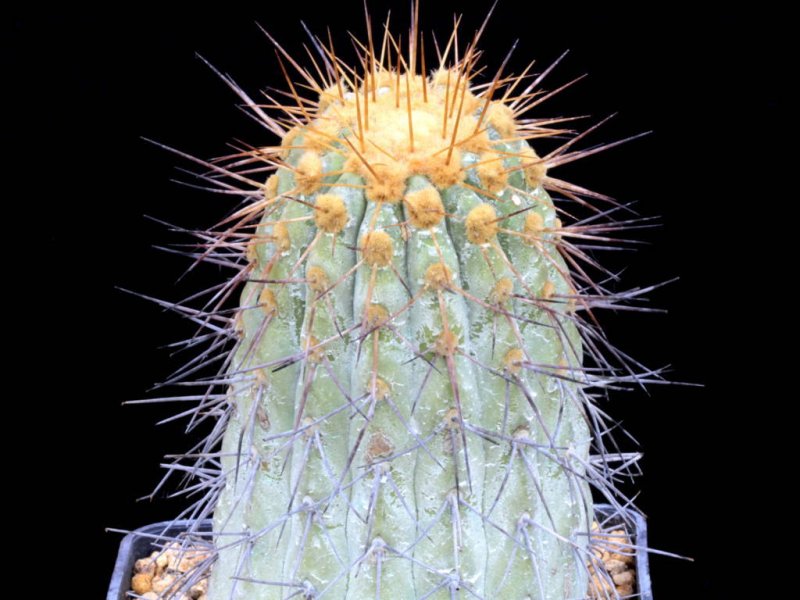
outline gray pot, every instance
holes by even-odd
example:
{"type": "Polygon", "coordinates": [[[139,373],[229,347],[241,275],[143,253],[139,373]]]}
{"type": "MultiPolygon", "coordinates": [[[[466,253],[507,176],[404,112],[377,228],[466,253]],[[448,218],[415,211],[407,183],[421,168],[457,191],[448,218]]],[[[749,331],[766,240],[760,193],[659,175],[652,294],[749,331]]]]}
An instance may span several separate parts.
{"type": "MultiPolygon", "coordinates": [[[[126,600],[135,561],[139,558],[147,556],[154,550],[158,549],[157,544],[180,534],[189,528],[191,521],[176,521],[151,524],[140,528],[126,535],[121,542],[108,593],[107,600],[126,600]]],[[[636,556],[636,576],[638,588],[637,600],[653,600],[650,577],[647,550],[647,527],[643,516],[638,512],[628,509],[626,514],[633,525],[632,538],[637,547],[636,556]]],[[[611,512],[611,506],[600,504],[594,507],[599,518],[611,512]]],[[[211,523],[208,521],[201,524],[200,531],[210,531],[211,523]]],[[[617,525],[611,522],[612,527],[617,525]]]]}

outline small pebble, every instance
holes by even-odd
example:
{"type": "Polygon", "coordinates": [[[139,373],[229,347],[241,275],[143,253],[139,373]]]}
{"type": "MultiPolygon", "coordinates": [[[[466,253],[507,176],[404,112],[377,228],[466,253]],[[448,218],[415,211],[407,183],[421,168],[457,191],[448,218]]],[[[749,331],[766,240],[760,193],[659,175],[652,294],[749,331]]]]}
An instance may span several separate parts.
{"type": "Polygon", "coordinates": [[[209,557],[206,549],[201,547],[193,548],[186,548],[178,543],[173,543],[164,549],[152,552],[150,556],[136,561],[134,567],[134,574],[131,581],[131,589],[145,600],[207,600],[208,579],[204,578],[193,585],[188,591],[179,591],[184,575],[199,567],[209,557]]]}
{"type": "MultiPolygon", "coordinates": [[[[635,556],[630,549],[630,541],[624,530],[614,530],[603,534],[602,548],[596,547],[592,549],[593,555],[602,562],[607,574],[598,574],[595,570],[596,563],[589,563],[589,571],[592,577],[592,584],[589,597],[595,599],[605,598],[614,590],[618,596],[624,598],[635,594],[635,572],[634,568],[635,556]],[[613,590],[608,577],[613,581],[613,590]]],[[[598,531],[600,527],[595,523],[592,527],[592,531],[598,531]]]]}
{"type": "Polygon", "coordinates": [[[160,577],[154,579],[152,585],[152,590],[160,594],[168,589],[175,581],[175,576],[171,574],[165,574],[164,576],[160,577]]]}
{"type": "Polygon", "coordinates": [[[134,592],[138,594],[143,594],[152,590],[153,573],[142,572],[144,573],[137,573],[132,579],[131,587],[134,592]]]}
{"type": "Polygon", "coordinates": [[[154,573],[156,568],[156,563],[150,558],[143,558],[136,561],[135,566],[135,573],[154,573]]]}
{"type": "Polygon", "coordinates": [[[625,585],[632,585],[633,581],[633,574],[631,570],[626,570],[626,571],[615,574],[613,576],[614,583],[618,586],[625,585]]]}
{"type": "Polygon", "coordinates": [[[623,572],[627,570],[626,564],[619,560],[612,558],[608,559],[610,560],[605,561],[605,565],[608,572],[612,575],[618,574],[623,572]]]}

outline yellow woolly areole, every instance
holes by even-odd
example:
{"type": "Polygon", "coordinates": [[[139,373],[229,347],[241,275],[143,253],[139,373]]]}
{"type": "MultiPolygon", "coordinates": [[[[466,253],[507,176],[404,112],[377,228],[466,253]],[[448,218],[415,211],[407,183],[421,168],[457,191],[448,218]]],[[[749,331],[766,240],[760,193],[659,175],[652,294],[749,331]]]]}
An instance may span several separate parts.
{"type": "Polygon", "coordinates": [[[430,187],[405,194],[404,200],[411,224],[415,227],[423,229],[429,228],[438,224],[444,216],[444,209],[440,195],[436,188],[430,187]]]}
{"type": "Polygon", "coordinates": [[[496,283],[489,297],[489,301],[494,304],[503,304],[509,300],[513,291],[513,281],[508,278],[501,278],[496,283]]]}
{"type": "Polygon", "coordinates": [[[385,231],[376,231],[369,233],[362,238],[362,251],[363,257],[366,263],[372,266],[384,267],[390,265],[393,253],[393,245],[391,237],[385,231]]]}
{"type": "Polygon", "coordinates": [[[502,158],[496,153],[488,152],[480,156],[480,161],[476,168],[477,173],[484,188],[492,193],[499,193],[507,186],[508,180],[508,174],[506,173],[502,158]]]}
{"type": "Polygon", "coordinates": [[[258,303],[265,314],[270,315],[277,312],[277,302],[273,291],[266,287],[264,287],[259,295],[258,303]]]}
{"type": "Polygon", "coordinates": [[[247,243],[245,251],[245,256],[247,260],[250,264],[257,262],[258,258],[258,244],[262,241],[254,237],[247,243]]]}
{"type": "Polygon", "coordinates": [[[319,108],[320,110],[324,110],[326,108],[338,99],[338,87],[335,85],[331,85],[320,92],[318,100],[319,108]]]}
{"type": "MultiPolygon", "coordinates": [[[[481,129],[469,138],[463,141],[460,145],[461,150],[474,153],[479,154],[492,148],[492,143],[486,130],[486,122],[484,121],[481,125],[481,129]]],[[[477,128],[479,120],[471,116],[468,119],[468,123],[473,123],[477,128]]]]}
{"type": "Polygon", "coordinates": [[[386,308],[381,305],[375,304],[369,306],[365,312],[365,323],[367,328],[370,329],[381,327],[389,318],[389,314],[386,308]]]}
{"type": "Polygon", "coordinates": [[[555,285],[552,281],[548,280],[543,284],[540,295],[542,299],[548,300],[552,298],[556,290],[555,285]]]}
{"type": "Polygon", "coordinates": [[[369,165],[363,163],[358,169],[365,178],[367,184],[366,195],[369,200],[380,202],[400,202],[405,188],[405,181],[409,174],[407,167],[402,164],[394,163],[369,165]]]}
{"type": "Polygon", "coordinates": [[[265,199],[269,200],[277,196],[278,179],[277,175],[273,174],[266,180],[264,191],[265,199]]]}
{"type": "Polygon", "coordinates": [[[433,290],[439,290],[448,287],[451,283],[452,274],[449,268],[443,263],[436,263],[428,267],[425,276],[425,282],[426,286],[433,290]]]}
{"type": "Polygon", "coordinates": [[[317,191],[322,182],[323,172],[323,168],[321,159],[318,153],[311,151],[307,151],[301,157],[298,163],[295,175],[298,191],[302,194],[310,195],[317,191]]]}
{"type": "Polygon", "coordinates": [[[324,355],[323,349],[320,345],[320,341],[313,335],[308,335],[303,341],[303,349],[307,354],[307,360],[314,363],[322,362],[321,361],[324,355]]]}
{"type": "Polygon", "coordinates": [[[319,293],[325,291],[330,285],[329,279],[324,269],[318,266],[312,266],[308,268],[306,275],[306,280],[310,288],[314,291],[319,293]]]}
{"type": "Polygon", "coordinates": [[[391,397],[391,387],[383,378],[376,377],[374,383],[374,391],[371,392],[374,393],[374,397],[379,400],[383,400],[391,397]]]}
{"type": "Polygon", "coordinates": [[[304,130],[299,126],[295,126],[286,133],[281,142],[282,151],[281,154],[284,158],[288,155],[290,150],[294,148],[294,146],[296,139],[304,130]]]}
{"type": "Polygon", "coordinates": [[[274,243],[280,252],[288,252],[291,248],[291,241],[287,226],[281,222],[277,222],[273,227],[272,235],[274,243]]]}
{"type": "Polygon", "coordinates": [[[371,434],[366,449],[365,456],[367,463],[371,463],[379,458],[384,458],[390,456],[394,451],[394,447],[387,435],[379,430],[371,434]]]}
{"type": "Polygon", "coordinates": [[[461,166],[461,153],[458,149],[454,149],[449,160],[447,158],[447,153],[443,152],[441,154],[433,156],[428,162],[421,167],[421,172],[429,177],[429,178],[438,188],[446,188],[464,181],[467,172],[461,166]]]}
{"type": "Polygon", "coordinates": [[[531,436],[530,429],[525,426],[520,426],[513,431],[512,435],[514,439],[529,439],[531,436]]]}
{"type": "Polygon", "coordinates": [[[505,138],[510,138],[516,135],[516,131],[517,127],[513,112],[510,107],[500,102],[495,101],[490,103],[487,112],[486,120],[505,138]]]}
{"type": "Polygon", "coordinates": [[[539,213],[529,212],[525,218],[523,229],[524,237],[524,242],[529,245],[535,245],[540,238],[545,228],[544,218],[539,213]]]}
{"type": "Polygon", "coordinates": [[[441,356],[452,356],[456,352],[458,345],[458,337],[450,331],[445,331],[438,336],[434,344],[435,353],[441,356]]]}
{"type": "Polygon", "coordinates": [[[316,199],[314,215],[316,226],[327,233],[337,233],[344,229],[347,223],[348,217],[347,210],[343,200],[340,196],[333,194],[319,194],[316,199]]]}
{"type": "Polygon", "coordinates": [[[451,79],[454,86],[457,74],[453,69],[438,68],[431,76],[431,85],[434,86],[443,87],[450,84],[451,79]]]}
{"type": "Polygon", "coordinates": [[[502,362],[505,369],[510,373],[517,375],[520,371],[522,367],[521,363],[524,361],[524,352],[519,348],[510,348],[505,355],[502,362]]]}
{"type": "Polygon", "coordinates": [[[497,217],[495,210],[491,205],[484,203],[472,209],[468,214],[465,221],[466,232],[468,240],[475,244],[486,244],[493,240],[498,230],[497,217]]]}
{"type": "Polygon", "coordinates": [[[522,165],[526,181],[530,187],[534,188],[542,185],[547,171],[546,163],[536,155],[532,149],[528,148],[523,152],[522,161],[522,165]]]}

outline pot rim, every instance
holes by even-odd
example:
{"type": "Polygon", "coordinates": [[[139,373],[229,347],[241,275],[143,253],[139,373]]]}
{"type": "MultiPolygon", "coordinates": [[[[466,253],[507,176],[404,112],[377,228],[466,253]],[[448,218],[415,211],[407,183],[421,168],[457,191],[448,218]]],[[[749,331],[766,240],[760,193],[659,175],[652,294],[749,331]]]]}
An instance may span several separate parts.
{"type": "MultiPolygon", "coordinates": [[[[134,562],[152,551],[157,542],[167,540],[197,524],[194,520],[176,520],[149,524],[127,533],[121,541],[106,600],[125,600],[131,598],[127,595],[130,585],[134,562]]],[[[631,508],[618,509],[607,504],[598,504],[594,506],[598,517],[606,517],[616,515],[618,520],[622,511],[628,523],[619,523],[631,531],[636,549],[636,578],[638,593],[635,597],[639,600],[653,600],[649,567],[647,541],[647,525],[644,516],[639,512],[631,508]]],[[[199,533],[210,532],[212,520],[208,519],[200,523],[199,528],[194,528],[199,533]]]]}

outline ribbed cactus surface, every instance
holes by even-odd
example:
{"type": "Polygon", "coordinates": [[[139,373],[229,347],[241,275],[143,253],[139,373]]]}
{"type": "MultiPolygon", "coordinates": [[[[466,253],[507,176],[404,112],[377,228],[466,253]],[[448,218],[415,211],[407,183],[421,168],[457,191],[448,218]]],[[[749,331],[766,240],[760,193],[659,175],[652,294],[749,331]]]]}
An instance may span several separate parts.
{"type": "Polygon", "coordinates": [[[569,137],[558,119],[536,119],[525,115],[549,94],[539,89],[543,76],[497,74],[478,83],[477,38],[460,50],[455,33],[439,50],[436,69],[427,70],[414,25],[412,43],[406,51],[388,32],[376,48],[371,37],[359,49],[362,63],[346,67],[330,44],[313,38],[317,56],[307,71],[279,47],[288,91],[258,105],[228,80],[262,122],[283,140],[275,147],[247,148],[226,160],[207,163],[206,180],[247,200],[218,229],[204,233],[203,256],[238,269],[233,281],[214,292],[205,312],[191,314],[207,328],[234,346],[216,380],[226,393],[204,395],[199,412],[220,417],[210,439],[186,455],[196,460],[191,472],[211,492],[194,507],[196,517],[213,510],[216,552],[209,593],[210,600],[307,598],[412,600],[463,598],[549,600],[584,599],[603,570],[592,554],[592,485],[611,498],[614,455],[603,454],[604,418],[590,396],[615,379],[601,353],[606,342],[594,327],[593,305],[613,303],[586,273],[594,263],[577,242],[596,241],[610,231],[598,211],[581,222],[573,215],[603,197],[551,176],[550,169],[587,153],[573,150],[574,136],[541,156],[534,149],[540,138],[569,137]],[[234,288],[241,290],[238,309],[224,308],[234,288]]]}

